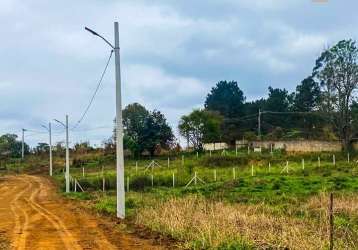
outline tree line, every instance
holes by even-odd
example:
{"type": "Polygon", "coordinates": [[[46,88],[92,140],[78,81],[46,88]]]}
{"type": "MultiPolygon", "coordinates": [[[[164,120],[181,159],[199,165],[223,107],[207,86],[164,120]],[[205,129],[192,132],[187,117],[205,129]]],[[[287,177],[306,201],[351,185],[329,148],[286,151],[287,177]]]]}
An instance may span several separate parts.
{"type": "MultiPolygon", "coordinates": [[[[314,63],[311,74],[303,79],[292,93],[285,89],[269,87],[267,98],[247,101],[245,95],[236,81],[219,81],[206,96],[203,109],[195,109],[188,114],[181,117],[178,126],[180,135],[185,138],[188,145],[196,150],[201,150],[204,143],[217,142],[226,142],[233,145],[236,140],[285,139],[308,139],[341,140],[347,150],[353,138],[357,136],[358,120],[358,104],[356,96],[358,85],[358,49],[355,41],[350,39],[340,41],[336,44],[324,50],[314,63]]],[[[175,149],[179,150],[180,146],[173,132],[164,115],[158,110],[149,111],[142,105],[137,103],[127,105],[123,111],[124,141],[124,148],[136,156],[144,154],[153,155],[164,149],[168,150],[175,149]]],[[[18,157],[21,153],[21,144],[15,135],[6,134],[0,137],[0,153],[18,157]]],[[[115,127],[113,136],[103,143],[106,150],[114,150],[115,136],[115,127]]],[[[48,146],[45,142],[40,144],[31,151],[38,154],[48,152],[48,146]]],[[[75,144],[74,150],[86,151],[91,150],[89,142],[75,144]]],[[[25,143],[25,153],[31,152],[29,146],[25,143]]],[[[60,152],[63,148],[60,144],[55,146],[60,152]]]]}

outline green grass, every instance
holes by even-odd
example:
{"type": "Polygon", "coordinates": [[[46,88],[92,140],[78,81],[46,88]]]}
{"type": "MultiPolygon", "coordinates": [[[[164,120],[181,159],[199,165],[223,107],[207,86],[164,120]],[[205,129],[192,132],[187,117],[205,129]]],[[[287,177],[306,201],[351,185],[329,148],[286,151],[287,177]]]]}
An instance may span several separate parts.
{"type": "MultiPolygon", "coordinates": [[[[150,169],[146,168],[152,159],[135,160],[131,159],[125,161],[125,187],[129,179],[129,192],[126,192],[126,213],[128,218],[135,220],[137,214],[141,209],[155,207],[158,203],[167,201],[172,198],[184,198],[191,195],[197,195],[213,202],[223,201],[229,204],[265,204],[270,213],[280,215],[285,214],[298,218],[317,218],[308,211],[303,211],[302,204],[308,201],[311,197],[330,192],[338,194],[358,194],[358,165],[355,160],[358,156],[351,154],[349,164],[345,154],[336,154],[336,166],[332,162],[332,153],[296,155],[287,155],[277,151],[272,155],[268,152],[263,154],[255,153],[248,155],[246,151],[241,150],[236,157],[235,151],[228,151],[226,156],[222,156],[218,153],[212,153],[212,156],[201,154],[198,159],[195,154],[185,154],[184,166],[180,155],[170,157],[170,166],[167,165],[167,157],[159,157],[154,160],[161,166],[150,169]],[[184,187],[193,178],[195,172],[205,183],[184,187]],[[174,172],[175,178],[175,187],[172,187],[172,178],[174,172]],[[288,160],[289,168],[288,173],[284,168],[288,160]],[[302,168],[302,159],[305,159],[305,169],[302,168]],[[216,182],[213,176],[216,171],[216,182]],[[320,167],[318,163],[318,157],[320,157],[320,167]],[[233,172],[235,168],[235,179],[233,172]],[[252,175],[252,165],[254,170],[252,175]]],[[[90,200],[95,210],[107,215],[115,215],[116,209],[115,189],[116,183],[116,174],[114,162],[104,161],[99,165],[88,159],[81,167],[71,168],[71,176],[75,177],[87,193],[72,193],[68,196],[73,199],[90,200]],[[102,192],[102,180],[104,176],[106,192],[102,192]],[[86,175],[82,176],[82,166],[85,170],[86,175]]],[[[335,226],[358,232],[358,220],[350,215],[338,214],[335,220],[335,226]]],[[[225,242],[216,249],[255,249],[253,244],[239,239],[232,242],[225,242]]],[[[57,171],[55,176],[64,191],[64,178],[63,173],[57,171]]],[[[194,241],[188,244],[195,249],[200,249],[199,244],[194,241]]]]}

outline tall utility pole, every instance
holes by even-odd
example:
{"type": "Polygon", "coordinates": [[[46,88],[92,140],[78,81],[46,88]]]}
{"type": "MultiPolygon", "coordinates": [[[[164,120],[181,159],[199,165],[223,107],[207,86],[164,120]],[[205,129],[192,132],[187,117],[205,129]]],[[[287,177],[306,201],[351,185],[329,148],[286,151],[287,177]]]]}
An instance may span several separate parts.
{"type": "Polygon", "coordinates": [[[116,87],[116,133],[117,131],[116,138],[116,157],[117,163],[116,161],[117,173],[117,217],[121,218],[125,218],[125,201],[124,178],[124,166],[123,143],[123,135],[122,112],[121,84],[120,59],[119,34],[119,27],[118,22],[114,22],[114,35],[115,45],[114,49],[115,57],[115,65],[116,87]]]}
{"type": "Polygon", "coordinates": [[[68,120],[68,115],[66,115],[66,120],[65,124],[60,121],[55,119],[55,121],[61,124],[65,128],[66,132],[66,171],[65,175],[66,189],[66,193],[69,193],[70,191],[70,178],[69,180],[70,175],[69,158],[69,137],[68,120]]]}
{"type": "Polygon", "coordinates": [[[258,119],[258,135],[260,141],[261,139],[261,111],[259,108],[258,119]]]}
{"type": "Polygon", "coordinates": [[[23,128],[22,131],[22,152],[21,157],[22,155],[22,161],[24,158],[24,132],[27,130],[23,128]]]}
{"type": "Polygon", "coordinates": [[[68,131],[69,133],[68,126],[68,115],[66,115],[66,122],[65,126],[66,130],[66,178],[66,193],[69,193],[70,191],[69,184],[70,186],[69,173],[69,136],[68,131]]]}
{"type": "Polygon", "coordinates": [[[49,133],[49,175],[52,176],[53,165],[52,164],[52,136],[51,123],[50,121],[48,126],[49,127],[47,127],[43,125],[41,126],[44,127],[49,133]]]}
{"type": "Polygon", "coordinates": [[[86,27],[84,28],[92,34],[99,37],[105,41],[114,51],[115,55],[115,66],[116,88],[116,161],[117,177],[116,181],[117,187],[117,218],[125,218],[125,194],[124,171],[124,167],[123,144],[123,135],[122,112],[121,84],[120,59],[119,34],[119,27],[118,22],[114,22],[114,37],[115,47],[106,39],[102,36],[96,32],[86,27]]]}
{"type": "Polygon", "coordinates": [[[51,122],[49,122],[49,152],[50,162],[50,166],[49,173],[51,177],[52,175],[53,168],[52,161],[52,135],[51,122]]]}

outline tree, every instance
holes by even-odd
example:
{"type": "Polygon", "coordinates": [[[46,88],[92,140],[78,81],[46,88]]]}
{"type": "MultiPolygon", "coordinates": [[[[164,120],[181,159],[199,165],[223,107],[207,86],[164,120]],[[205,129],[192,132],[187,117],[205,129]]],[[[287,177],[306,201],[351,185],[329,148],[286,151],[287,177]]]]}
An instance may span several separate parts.
{"type": "Polygon", "coordinates": [[[221,81],[216,84],[216,86],[212,88],[210,93],[207,96],[205,102],[205,107],[207,110],[216,111],[226,118],[232,118],[241,116],[244,112],[244,104],[245,98],[242,92],[238,86],[237,82],[233,81],[221,81]]]}
{"type": "Polygon", "coordinates": [[[40,154],[49,152],[49,145],[46,143],[38,143],[38,144],[34,150],[34,151],[36,154],[40,154]]]}
{"type": "MultiPolygon", "coordinates": [[[[22,142],[17,140],[18,136],[14,134],[7,134],[0,136],[0,154],[4,155],[8,155],[11,157],[21,157],[22,151],[22,142]]],[[[25,142],[24,144],[24,153],[27,154],[29,153],[30,148],[25,142]]]]}
{"type": "Polygon", "coordinates": [[[192,111],[189,115],[182,116],[179,122],[178,128],[180,133],[183,137],[187,138],[188,140],[193,146],[195,150],[202,150],[203,146],[203,143],[210,142],[214,142],[220,139],[220,126],[223,120],[222,116],[221,116],[216,112],[209,111],[205,110],[198,110],[200,109],[192,111]]]}
{"type": "MultiPolygon", "coordinates": [[[[129,149],[133,153],[138,156],[146,150],[152,155],[153,155],[158,147],[165,148],[169,148],[174,139],[174,135],[163,114],[159,111],[155,110],[151,112],[149,111],[143,106],[137,103],[133,103],[125,107],[123,111],[124,141],[124,148],[129,149]]],[[[115,128],[114,130],[114,136],[115,134],[115,128]]]]}
{"type": "Polygon", "coordinates": [[[322,110],[327,112],[332,122],[337,128],[346,150],[348,149],[352,134],[351,127],[351,106],[353,99],[353,93],[358,87],[358,67],[357,63],[358,55],[358,49],[356,45],[356,41],[350,39],[340,41],[335,45],[322,52],[321,56],[316,60],[316,64],[313,70],[313,77],[319,81],[323,91],[322,110]]]}
{"type": "Polygon", "coordinates": [[[315,82],[313,78],[311,76],[306,78],[296,87],[296,92],[294,96],[293,106],[293,110],[295,111],[304,112],[310,112],[316,110],[317,110],[319,103],[320,96],[321,92],[320,93],[320,88],[317,82],[315,82]]]}

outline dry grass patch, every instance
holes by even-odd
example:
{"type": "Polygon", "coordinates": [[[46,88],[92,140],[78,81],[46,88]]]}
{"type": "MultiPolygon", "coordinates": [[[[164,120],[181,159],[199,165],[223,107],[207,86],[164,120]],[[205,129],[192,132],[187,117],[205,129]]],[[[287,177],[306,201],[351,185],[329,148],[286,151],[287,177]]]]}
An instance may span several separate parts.
{"type": "MultiPolygon", "coordinates": [[[[205,249],[210,249],[221,248],[232,242],[239,242],[240,247],[266,249],[327,249],[328,243],[328,221],[326,213],[321,213],[314,219],[307,217],[299,218],[282,214],[280,215],[271,213],[269,209],[264,204],[252,205],[246,205],[240,204],[232,205],[219,202],[211,202],[203,198],[194,196],[190,196],[185,198],[174,198],[158,204],[152,208],[146,208],[138,211],[137,219],[137,223],[143,224],[149,227],[153,230],[169,234],[183,242],[182,247],[188,248],[205,249]]],[[[336,240],[336,249],[352,249],[352,242],[347,237],[352,237],[352,235],[340,234],[340,238],[336,240]]]]}

